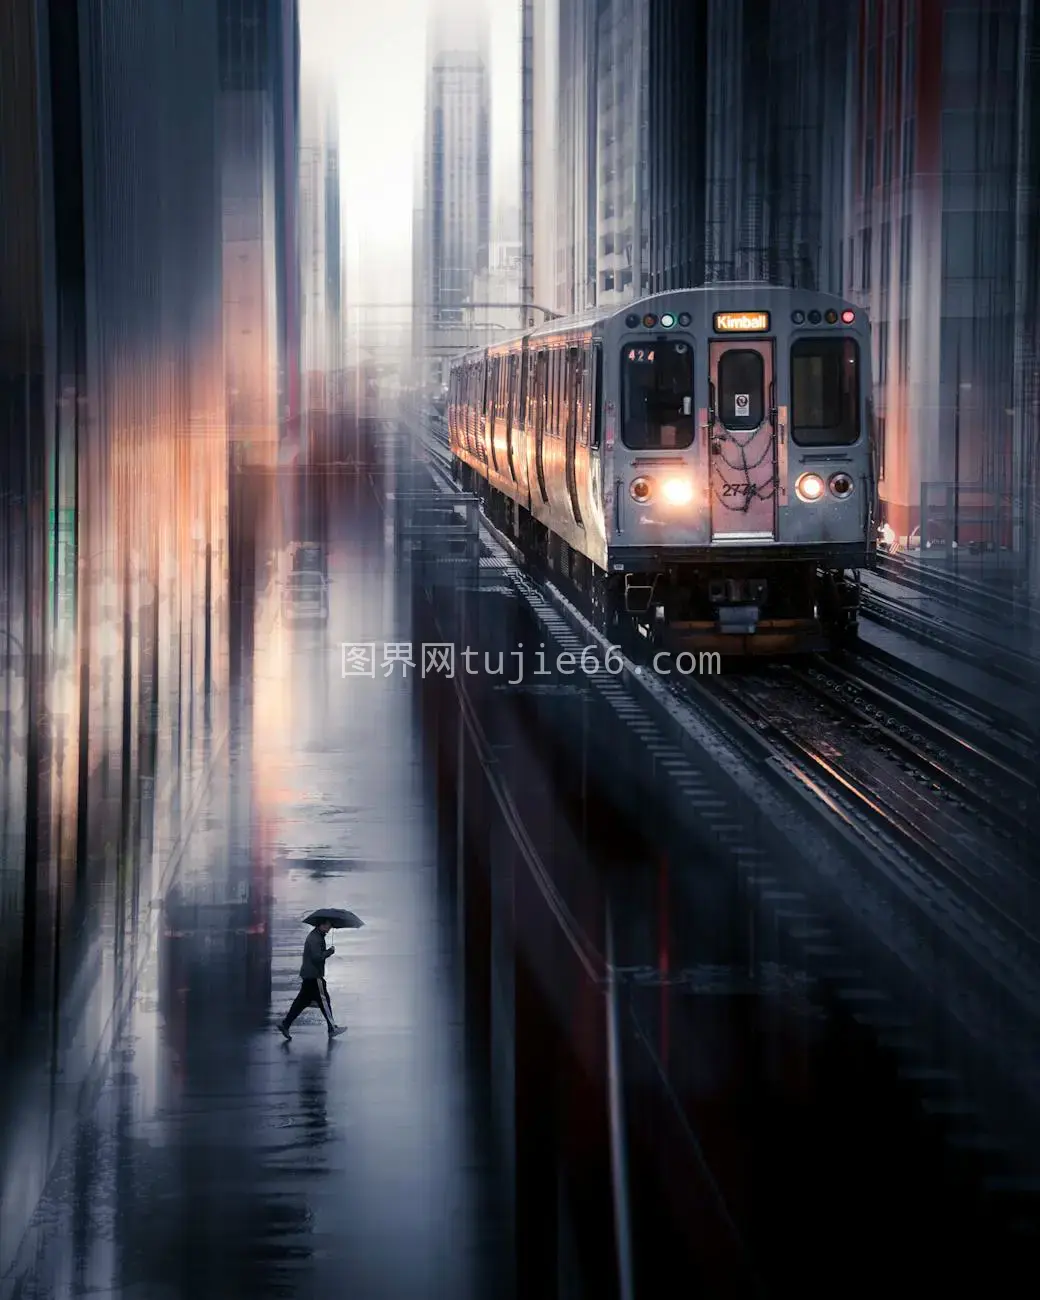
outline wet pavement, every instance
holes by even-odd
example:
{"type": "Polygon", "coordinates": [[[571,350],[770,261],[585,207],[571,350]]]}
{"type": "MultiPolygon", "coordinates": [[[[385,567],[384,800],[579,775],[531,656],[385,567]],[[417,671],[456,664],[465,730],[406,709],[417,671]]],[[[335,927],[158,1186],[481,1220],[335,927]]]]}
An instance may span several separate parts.
{"type": "Polygon", "coordinates": [[[358,1296],[369,1299],[507,1296],[511,1272],[464,1057],[452,962],[452,939],[438,900],[435,857],[405,682],[341,681],[339,641],[408,640],[398,620],[394,583],[382,565],[382,535],[331,544],[331,620],[327,629],[286,628],[280,621],[257,638],[252,721],[240,723],[229,752],[215,763],[205,808],[181,867],[177,917],[145,974],[96,1106],[81,1120],[57,1167],[13,1272],[0,1285],[3,1300],[56,1300],[60,1297],[358,1296]],[[363,931],[334,934],[327,984],[344,1037],[330,1043],[316,1008],[304,1013],[286,1044],[272,1027],[296,994],[306,912],[322,905],[349,907],[366,921],[363,931]]]}
{"type": "MultiPolygon", "coordinates": [[[[612,721],[577,677],[505,685],[484,671],[464,682],[487,742],[486,760],[463,748],[454,686],[386,669],[384,647],[447,638],[494,652],[540,644],[541,632],[498,572],[455,606],[462,623],[430,626],[430,609],[406,599],[390,552],[392,532],[368,489],[362,502],[353,491],[329,513],[330,625],[288,628],[265,609],[256,634],[251,696],[218,758],[125,1031],[114,1049],[100,1098],[76,1125],[0,1299],[355,1296],[362,1300],[470,1300],[614,1294],[612,1224],[626,1218],[638,1296],[833,1294],[835,1255],[858,1260],[858,1282],[873,1294],[898,1270],[902,1281],[936,1281],[949,1237],[965,1248],[945,1269],[961,1278],[992,1254],[970,1209],[944,1195],[944,1142],[920,1129],[918,1107],[855,1017],[833,1004],[772,910],[759,906],[704,824],[677,817],[677,790],[635,724],[612,721]],[[316,1008],[304,1013],[286,1045],[273,1028],[296,994],[305,915],[317,906],[349,907],[366,921],[363,930],[338,934],[327,972],[333,1007],[347,1034],[330,1044],[316,1008]],[[509,796],[532,859],[498,813],[478,769],[485,761],[509,796]],[[341,642],[373,646],[373,674],[343,677],[341,642]],[[494,1078],[473,1079],[475,1022],[486,1022],[494,1078]],[[501,1122],[506,1169],[498,1168],[484,1117],[490,1099],[501,1122]],[[456,918],[471,926],[463,946],[471,984],[462,998],[456,918]],[[462,852],[444,843],[466,821],[462,852]],[[456,870],[456,897],[441,896],[456,870]]],[[[791,892],[790,863],[765,862],[789,919],[811,901],[791,892]]],[[[870,997],[868,964],[840,952],[841,975],[870,997]]],[[[318,535],[308,523],[280,539],[318,535]]],[[[861,1294],[842,1274],[836,1289],[861,1294]]]]}

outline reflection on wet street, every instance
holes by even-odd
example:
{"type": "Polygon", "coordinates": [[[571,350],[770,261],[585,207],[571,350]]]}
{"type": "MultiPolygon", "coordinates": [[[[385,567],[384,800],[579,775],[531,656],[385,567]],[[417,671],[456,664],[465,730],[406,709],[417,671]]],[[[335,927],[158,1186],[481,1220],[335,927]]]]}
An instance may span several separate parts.
{"type": "Polygon", "coordinates": [[[10,1294],[21,1298],[227,1296],[475,1297],[507,1294],[508,1280],[488,1275],[502,1254],[478,1150],[451,973],[451,936],[437,899],[436,858],[411,729],[408,687],[402,682],[340,680],[338,642],[407,639],[382,562],[382,532],[367,538],[358,529],[330,542],[331,620],[325,629],[286,628],[277,608],[277,590],[258,615],[253,702],[219,759],[166,916],[158,960],[150,963],[97,1104],[75,1130],[21,1253],[10,1294]],[[272,1028],[298,991],[305,914],[323,905],[351,908],[365,920],[362,931],[334,932],[327,976],[334,1012],[347,1034],[331,1042],[316,1008],[303,1013],[288,1044],[272,1028]]]}
{"type": "MultiPolygon", "coordinates": [[[[243,642],[249,673],[231,692],[229,738],[213,740],[201,797],[188,801],[162,895],[135,903],[143,966],[122,1031],[109,1051],[88,998],[75,1052],[68,1043],[76,1002],[63,1005],[50,1073],[28,1054],[0,1152],[5,1160],[3,1223],[17,1223],[12,1193],[53,1167],[34,1220],[0,1286],[0,1300],[357,1296],[364,1300],[618,1300],[783,1295],[875,1294],[893,1274],[917,1283],[987,1275],[993,1246],[943,1142],[961,1116],[951,1095],[941,1126],[926,1127],[888,1046],[871,967],[855,944],[827,947],[795,884],[797,864],[753,846],[736,865],[708,817],[720,801],[705,784],[671,785],[667,753],[575,678],[506,687],[490,673],[418,678],[401,663],[423,644],[449,642],[507,654],[549,636],[508,583],[456,572],[431,591],[394,551],[394,512],[425,472],[410,460],[398,473],[278,490],[259,549],[255,620],[243,642]],[[332,1041],[316,1006],[304,1012],[286,1043],[275,1029],[299,990],[305,916],[318,907],[349,908],[364,928],[334,931],[326,973],[334,1018],[347,1032],[332,1041]],[[286,620],[287,541],[320,535],[328,558],[329,620],[311,626],[286,620]],[[343,675],[344,642],[375,656],[369,672],[343,675]],[[88,1041],[97,1044],[99,1088],[79,1072],[88,1041]],[[817,977],[805,942],[830,955],[831,984],[817,977]],[[854,1276],[834,1270],[834,1257],[855,1261],[854,1276]]],[[[132,963],[99,925],[98,944],[109,989],[132,963]]]]}

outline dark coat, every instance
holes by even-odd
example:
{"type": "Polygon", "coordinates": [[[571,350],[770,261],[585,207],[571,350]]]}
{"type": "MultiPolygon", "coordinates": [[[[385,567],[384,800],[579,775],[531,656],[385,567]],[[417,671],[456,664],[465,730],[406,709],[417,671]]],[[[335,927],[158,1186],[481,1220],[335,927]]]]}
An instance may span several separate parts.
{"type": "Polygon", "coordinates": [[[308,936],[305,942],[300,977],[304,980],[320,979],[324,978],[325,964],[328,954],[325,946],[325,936],[316,926],[308,936]]]}

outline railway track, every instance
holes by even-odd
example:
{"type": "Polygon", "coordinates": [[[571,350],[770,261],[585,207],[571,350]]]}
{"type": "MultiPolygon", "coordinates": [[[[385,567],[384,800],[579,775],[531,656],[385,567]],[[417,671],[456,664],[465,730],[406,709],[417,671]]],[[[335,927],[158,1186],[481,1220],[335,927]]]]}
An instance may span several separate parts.
{"type": "Polygon", "coordinates": [[[1004,933],[1013,936],[1040,961],[1040,937],[1026,919],[1033,910],[1033,883],[1022,861],[1021,845],[1036,823],[1035,791],[996,760],[949,733],[944,735],[922,717],[908,719],[904,709],[877,693],[869,700],[855,678],[833,674],[829,668],[787,669],[750,678],[715,679],[711,685],[728,707],[807,766],[806,773],[856,799],[860,813],[932,866],[937,877],[1004,933]]]}
{"type": "MultiPolygon", "coordinates": [[[[801,868],[762,863],[749,882],[778,908],[805,947],[805,962],[825,981],[837,981],[840,998],[860,996],[848,987],[850,964],[821,900],[830,897],[872,935],[873,961],[901,982],[911,971],[918,991],[898,1010],[872,989],[862,992],[874,1008],[855,1015],[883,1035],[917,1017],[921,1005],[935,1005],[899,1050],[947,1059],[954,1023],[997,1072],[999,1100],[987,1097],[984,1108],[999,1131],[1023,1135],[1040,1100],[1040,937],[1033,925],[1032,883],[1017,847],[1031,821],[1036,794],[1029,781],[1033,748],[1027,735],[994,727],[985,716],[892,668],[851,656],[840,665],[818,659],[804,669],[778,669],[768,687],[753,675],[665,681],[646,670],[646,647],[629,645],[624,676],[609,679],[616,707],[626,718],[646,708],[677,748],[664,757],[667,740],[649,741],[648,759],[676,786],[676,797],[738,819],[720,834],[722,844],[737,845],[738,860],[761,861],[764,844],[747,832],[724,790],[739,790],[803,860],[808,873],[798,893],[801,868]],[[691,776],[679,774],[685,761],[704,771],[694,795],[691,776]]],[[[565,625],[572,640],[606,642],[565,593],[529,574],[514,546],[484,519],[490,543],[519,566],[512,581],[544,614],[548,633],[565,625]]],[[[442,432],[433,429],[424,439],[436,477],[450,491],[448,445],[442,432]]],[[[648,724],[633,721],[635,737],[644,739],[648,724]]],[[[928,1077],[953,1078],[945,1064],[928,1077]]]]}
{"type": "Polygon", "coordinates": [[[934,647],[990,676],[1032,693],[1040,691],[1040,666],[1030,654],[1010,648],[1001,640],[968,629],[942,616],[933,609],[919,609],[887,593],[864,586],[861,595],[861,613],[873,621],[920,643],[934,647]]]}
{"type": "Polygon", "coordinates": [[[922,699],[917,706],[896,695],[880,680],[857,664],[856,672],[821,659],[811,668],[789,670],[802,688],[841,713],[857,733],[872,742],[883,754],[910,765],[949,797],[970,808],[1000,836],[1006,838],[1031,831],[1036,824],[1037,792],[1025,745],[1018,747],[972,728],[967,736],[937,700],[931,706],[922,699]]]}
{"type": "Polygon", "coordinates": [[[936,599],[954,608],[988,619],[995,618],[1014,626],[1031,628],[1040,632],[1040,617],[1026,602],[1019,600],[1008,590],[996,590],[994,585],[902,555],[877,552],[874,571],[880,577],[922,595],[936,599]]]}
{"type": "MultiPolygon", "coordinates": [[[[835,821],[869,850],[882,887],[907,900],[946,940],[952,940],[999,997],[1017,1006],[1016,1076],[1030,1078],[1029,1091],[1040,1098],[1034,1055],[1040,1044],[1040,931],[1034,922],[1037,890],[1028,866],[1028,798],[1023,781],[997,799],[1005,808],[1012,803],[1015,819],[1003,823],[985,809],[985,795],[965,798],[965,776],[951,767],[948,746],[945,758],[927,748],[920,730],[905,734],[906,722],[890,726],[834,691],[835,679],[810,668],[702,681],[691,679],[671,689],[699,712],[714,718],[731,738],[744,737],[744,752],[761,763],[761,747],[767,748],[789,779],[807,795],[823,821],[835,821]]],[[[992,759],[988,779],[1001,770],[992,759]]]]}
{"type": "MultiPolygon", "coordinates": [[[[868,825],[918,859],[992,931],[1016,936],[1016,944],[1040,964],[1040,938],[1024,919],[1032,914],[1031,880],[1022,865],[1018,847],[1039,825],[1028,736],[999,733],[981,716],[893,673],[856,659],[846,668],[817,657],[810,668],[792,667],[712,679],[710,683],[689,679],[677,690],[680,697],[702,709],[710,697],[716,714],[722,711],[749,724],[758,736],[797,763],[811,787],[837,793],[855,809],[858,828],[868,825]]],[[[637,638],[625,650],[636,661],[651,658],[637,638]]],[[[448,461],[447,439],[435,433],[437,455],[448,461]]]]}

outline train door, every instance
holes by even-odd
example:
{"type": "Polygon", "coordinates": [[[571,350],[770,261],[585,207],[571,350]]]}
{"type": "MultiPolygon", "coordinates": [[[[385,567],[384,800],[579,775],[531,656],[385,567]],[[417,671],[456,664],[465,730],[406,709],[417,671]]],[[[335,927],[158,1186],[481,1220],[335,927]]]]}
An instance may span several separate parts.
{"type": "Polygon", "coordinates": [[[589,391],[586,401],[587,409],[590,475],[594,499],[598,508],[602,501],[603,473],[601,450],[602,446],[601,425],[603,414],[602,389],[603,385],[602,346],[597,342],[592,345],[589,355],[589,369],[587,373],[589,391]]]}
{"type": "Polygon", "coordinates": [[[777,475],[774,346],[770,339],[712,341],[709,352],[709,467],[713,540],[775,540],[777,475]]]}
{"type": "Polygon", "coordinates": [[[487,401],[487,428],[491,462],[495,473],[499,471],[497,448],[498,427],[501,413],[500,390],[500,377],[502,360],[499,356],[488,362],[487,401]]]}
{"type": "Polygon", "coordinates": [[[489,400],[491,392],[490,380],[491,364],[485,357],[479,364],[478,377],[478,391],[479,397],[477,427],[477,431],[479,446],[479,458],[484,467],[488,465],[488,456],[487,443],[490,420],[489,415],[489,400]]]}
{"type": "Polygon", "coordinates": [[[548,353],[543,349],[537,355],[535,367],[535,379],[533,387],[533,396],[535,417],[536,469],[538,484],[543,504],[548,502],[544,462],[544,443],[546,435],[546,419],[549,394],[548,379],[548,353]]]}
{"type": "Polygon", "coordinates": [[[569,348],[565,355],[564,383],[566,422],[566,444],[565,448],[566,480],[574,520],[579,527],[583,527],[577,483],[576,462],[578,437],[584,399],[583,393],[582,352],[577,348],[569,348]]]}

